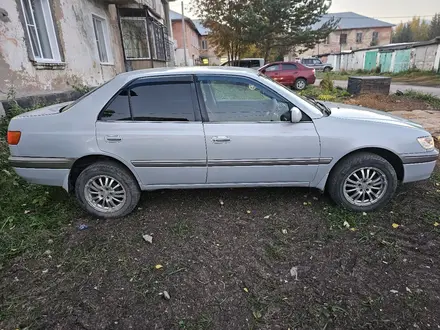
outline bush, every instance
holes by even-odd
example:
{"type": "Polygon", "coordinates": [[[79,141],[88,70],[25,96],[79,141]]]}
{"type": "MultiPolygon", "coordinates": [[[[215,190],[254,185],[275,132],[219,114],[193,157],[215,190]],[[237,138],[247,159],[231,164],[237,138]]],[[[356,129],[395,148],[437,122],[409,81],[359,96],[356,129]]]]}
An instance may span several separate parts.
{"type": "Polygon", "coordinates": [[[328,91],[332,91],[334,90],[334,86],[333,81],[329,73],[328,72],[320,83],[320,86],[323,90],[328,91]]]}

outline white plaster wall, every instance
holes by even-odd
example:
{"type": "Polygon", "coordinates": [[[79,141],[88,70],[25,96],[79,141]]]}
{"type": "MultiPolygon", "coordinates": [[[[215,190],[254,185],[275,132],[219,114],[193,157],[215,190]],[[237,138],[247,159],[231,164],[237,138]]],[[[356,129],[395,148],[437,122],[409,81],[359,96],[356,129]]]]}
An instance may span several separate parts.
{"type": "Polygon", "coordinates": [[[414,55],[415,53],[414,60],[414,67],[415,67],[421,70],[428,71],[434,70],[434,66],[438,48],[439,45],[435,44],[436,45],[431,45],[424,47],[418,47],[414,49],[413,48],[414,55]]]}
{"type": "Polygon", "coordinates": [[[0,74],[2,78],[0,82],[0,90],[8,89],[12,84],[19,94],[24,94],[41,91],[70,89],[72,84],[98,85],[104,82],[123,70],[124,66],[121,51],[120,39],[114,8],[110,8],[104,4],[96,4],[91,0],[53,0],[52,16],[58,28],[60,50],[64,55],[65,69],[59,70],[37,69],[29,59],[27,47],[25,41],[26,36],[20,20],[16,0],[2,0],[0,7],[6,10],[11,21],[7,23],[0,21],[0,74]],[[113,65],[101,65],[96,44],[92,19],[92,13],[106,19],[110,43],[111,61],[113,65]]]}

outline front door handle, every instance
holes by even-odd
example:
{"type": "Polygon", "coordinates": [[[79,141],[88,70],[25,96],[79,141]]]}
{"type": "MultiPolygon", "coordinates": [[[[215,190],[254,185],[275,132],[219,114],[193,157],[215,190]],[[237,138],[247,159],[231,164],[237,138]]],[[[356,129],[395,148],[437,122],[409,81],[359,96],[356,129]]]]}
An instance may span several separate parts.
{"type": "Polygon", "coordinates": [[[222,143],[227,143],[231,141],[229,137],[225,136],[217,136],[212,138],[212,142],[217,144],[222,143]]]}
{"type": "Polygon", "coordinates": [[[105,141],[110,143],[114,143],[121,142],[123,138],[118,135],[106,135],[105,137],[105,141]]]}

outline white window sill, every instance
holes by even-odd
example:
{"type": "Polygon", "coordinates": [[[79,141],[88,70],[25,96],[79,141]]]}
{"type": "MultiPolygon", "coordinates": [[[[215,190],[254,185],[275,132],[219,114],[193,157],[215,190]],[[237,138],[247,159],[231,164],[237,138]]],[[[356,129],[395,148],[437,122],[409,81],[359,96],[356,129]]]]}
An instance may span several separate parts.
{"type": "Polygon", "coordinates": [[[103,66],[113,66],[116,64],[109,62],[101,62],[100,65],[103,66]]]}
{"type": "Polygon", "coordinates": [[[64,62],[54,62],[36,61],[32,61],[34,68],[35,66],[37,70],[61,70],[65,69],[66,65],[66,63],[64,62]]]}

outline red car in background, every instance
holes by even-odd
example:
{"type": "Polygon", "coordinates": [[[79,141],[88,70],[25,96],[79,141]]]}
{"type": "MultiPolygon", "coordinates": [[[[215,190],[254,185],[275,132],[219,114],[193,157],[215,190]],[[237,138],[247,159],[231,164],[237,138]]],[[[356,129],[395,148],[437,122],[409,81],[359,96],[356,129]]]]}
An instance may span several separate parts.
{"type": "Polygon", "coordinates": [[[306,88],[308,84],[313,85],[316,79],[315,73],[315,69],[305,66],[300,63],[296,62],[274,62],[265,65],[259,69],[260,72],[280,83],[286,86],[291,87],[298,90],[302,90],[306,88]]]}

